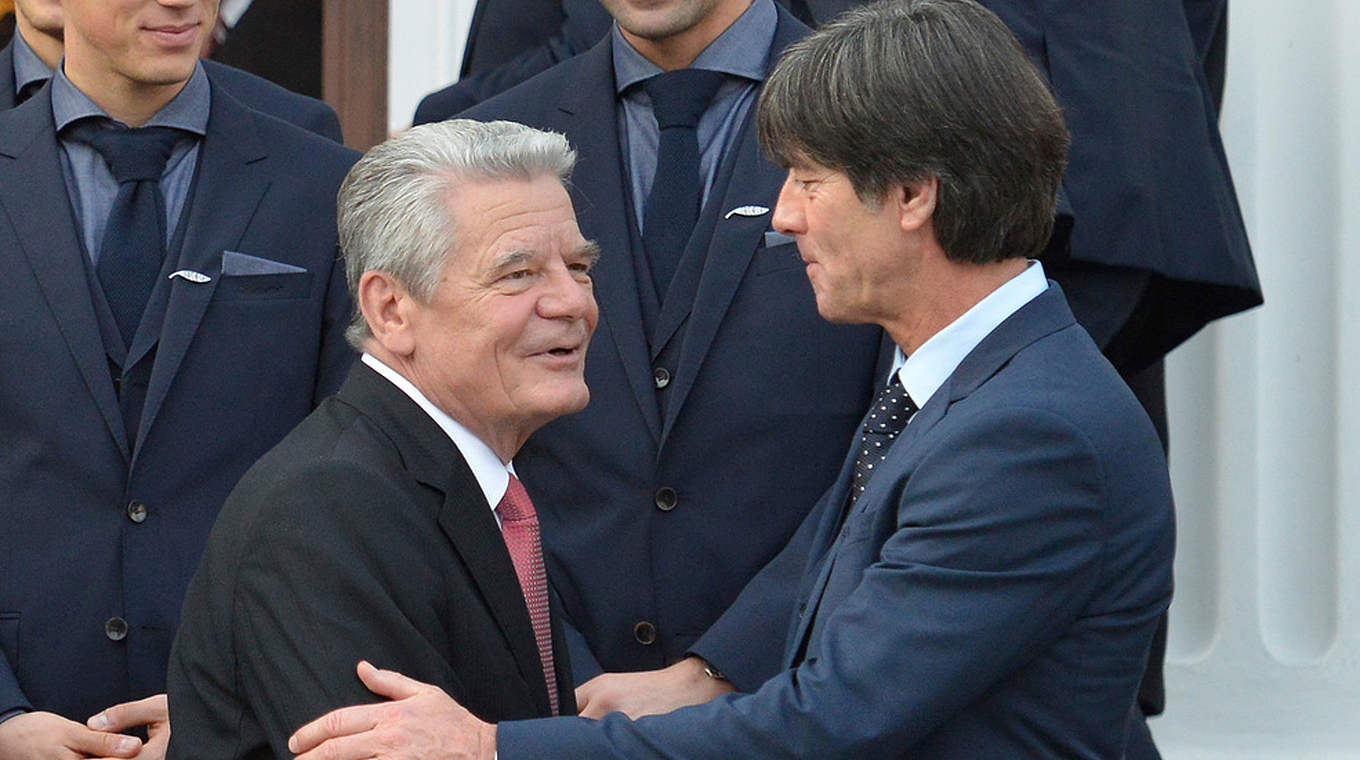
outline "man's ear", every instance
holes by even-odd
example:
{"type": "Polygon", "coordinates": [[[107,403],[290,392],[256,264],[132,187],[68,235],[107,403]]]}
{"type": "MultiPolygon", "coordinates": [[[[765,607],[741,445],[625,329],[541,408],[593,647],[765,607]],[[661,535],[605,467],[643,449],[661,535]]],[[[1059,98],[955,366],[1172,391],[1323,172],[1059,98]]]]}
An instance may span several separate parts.
{"type": "Polygon", "coordinates": [[[907,232],[915,232],[927,225],[933,217],[938,195],[939,183],[938,178],[934,176],[897,187],[889,193],[897,204],[902,229],[907,232]]]}
{"type": "Polygon", "coordinates": [[[414,349],[410,309],[415,304],[410,294],[387,273],[382,271],[370,270],[362,274],[357,292],[357,304],[376,342],[389,352],[399,356],[408,356],[414,349]]]}

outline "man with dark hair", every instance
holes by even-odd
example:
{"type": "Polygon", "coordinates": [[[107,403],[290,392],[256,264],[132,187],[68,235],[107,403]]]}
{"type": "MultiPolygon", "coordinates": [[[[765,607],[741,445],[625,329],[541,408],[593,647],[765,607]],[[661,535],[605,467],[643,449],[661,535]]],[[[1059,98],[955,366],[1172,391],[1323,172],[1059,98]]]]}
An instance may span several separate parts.
{"type": "Polygon", "coordinates": [[[360,678],[392,704],[345,708],[299,729],[290,748],[312,758],[574,758],[578,757],[1046,758],[1120,758],[1153,632],[1170,599],[1173,522],[1166,464],[1148,418],[1034,259],[1048,240],[1068,140],[1061,114],[1045,83],[1001,21],[971,0],[894,0],[856,10],[791,48],[770,76],[759,106],[761,142],[789,170],[773,220],[778,230],[795,238],[822,315],[831,321],[878,323],[897,344],[895,369],[871,406],[837,479],[787,549],[760,573],[693,649],[714,669],[782,640],[784,670],[762,684],[731,678],[739,692],[718,696],[695,657],[658,672],[609,677],[641,699],[628,706],[634,716],[690,705],[664,716],[483,723],[441,693],[395,673],[360,667],[360,678]],[[784,616],[766,614],[770,599],[785,599],[784,616]]]}
{"type": "Polygon", "coordinates": [[[216,0],[62,0],[54,15],[63,25],[61,66],[19,106],[0,112],[0,278],[9,286],[0,307],[0,353],[8,363],[0,381],[0,479],[6,496],[0,506],[0,738],[0,757],[159,756],[167,742],[165,668],[184,592],[219,507],[243,472],[339,385],[354,357],[342,335],[351,307],[336,258],[335,191],[358,153],[246,106],[199,64],[198,51],[217,14],[216,0]],[[142,738],[121,733],[150,726],[142,738]]]}
{"type": "MultiPolygon", "coordinates": [[[[15,5],[16,35],[0,49],[0,110],[13,108],[29,98],[51,77],[63,54],[64,38],[61,0],[19,0],[15,5]]],[[[225,89],[246,105],[338,142],[342,142],[340,121],[331,107],[320,101],[288,90],[262,78],[217,62],[205,61],[204,67],[213,83],[225,89]]]]}
{"type": "MultiPolygon", "coordinates": [[[[544,539],[573,636],[572,660],[579,682],[605,671],[651,670],[676,662],[734,599],[749,579],[785,545],[833,476],[864,407],[871,398],[883,334],[875,326],[831,324],[820,318],[792,241],[769,226],[784,171],[764,158],[755,136],[754,103],[777,54],[809,31],[771,0],[606,0],[617,23],[596,47],[467,112],[467,118],[512,120],[565,134],[581,157],[571,190],[583,234],[603,249],[595,279],[602,326],[586,367],[593,403],[538,430],[516,460],[540,509],[544,539]],[[691,122],[679,117],[692,104],[691,122]]],[[[744,667],[768,673],[778,668],[776,652],[754,652],[744,667]]]]}

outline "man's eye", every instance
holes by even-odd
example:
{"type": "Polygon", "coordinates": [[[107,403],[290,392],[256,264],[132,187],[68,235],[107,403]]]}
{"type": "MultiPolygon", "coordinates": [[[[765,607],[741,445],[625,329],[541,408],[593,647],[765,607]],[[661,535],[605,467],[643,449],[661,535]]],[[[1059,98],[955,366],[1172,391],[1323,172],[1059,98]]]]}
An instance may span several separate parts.
{"type": "Polygon", "coordinates": [[[525,269],[523,270],[516,270],[505,275],[503,279],[510,280],[521,280],[528,277],[533,273],[529,270],[525,269]]]}

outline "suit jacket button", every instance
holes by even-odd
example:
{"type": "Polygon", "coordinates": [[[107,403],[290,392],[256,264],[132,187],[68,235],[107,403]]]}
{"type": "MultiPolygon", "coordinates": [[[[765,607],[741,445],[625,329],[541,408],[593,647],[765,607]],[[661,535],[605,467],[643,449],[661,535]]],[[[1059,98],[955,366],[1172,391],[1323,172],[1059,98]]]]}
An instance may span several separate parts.
{"type": "Polygon", "coordinates": [[[660,511],[668,512],[674,509],[678,502],[678,496],[676,491],[670,487],[662,487],[656,491],[654,498],[655,505],[660,511]]]}
{"type": "Polygon", "coordinates": [[[126,638],[128,631],[128,624],[123,618],[115,616],[110,618],[105,622],[104,631],[108,639],[115,641],[120,641],[126,638]]]}
{"type": "Polygon", "coordinates": [[[633,632],[635,640],[640,644],[647,646],[651,645],[656,641],[657,635],[657,630],[653,623],[646,621],[639,621],[634,627],[633,632]]]}
{"type": "Polygon", "coordinates": [[[653,371],[653,377],[655,388],[659,390],[667,387],[672,379],[671,373],[665,367],[656,367],[653,371]]]}
{"type": "Polygon", "coordinates": [[[132,522],[140,524],[146,520],[148,514],[148,510],[145,504],[137,500],[133,500],[127,505],[126,512],[128,517],[132,522]]]}

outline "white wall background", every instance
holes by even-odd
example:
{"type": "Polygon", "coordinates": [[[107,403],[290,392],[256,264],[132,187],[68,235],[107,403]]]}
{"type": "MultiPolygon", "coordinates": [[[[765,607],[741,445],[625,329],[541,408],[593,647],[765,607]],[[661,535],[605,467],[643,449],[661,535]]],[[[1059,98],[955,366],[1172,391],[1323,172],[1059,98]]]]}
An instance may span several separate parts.
{"type": "Polygon", "coordinates": [[[1266,297],[1265,307],[1214,326],[1172,355],[1168,367],[1173,480],[1178,502],[1177,596],[1171,612],[1168,712],[1152,726],[1168,760],[1199,758],[1360,758],[1360,450],[1360,398],[1351,379],[1360,375],[1360,309],[1355,298],[1360,282],[1360,202],[1353,179],[1360,171],[1360,4],[1352,0],[1230,0],[1229,65],[1222,128],[1266,297]]]}
{"type": "MultiPolygon", "coordinates": [[[[1360,176],[1360,0],[1230,0],[1229,65],[1222,128],[1267,301],[1265,307],[1214,325],[1170,356],[1168,370],[1173,479],[1179,508],[1178,589],[1171,616],[1167,713],[1152,724],[1167,760],[1313,760],[1360,757],[1360,495],[1360,393],[1349,379],[1360,377],[1360,195],[1352,178],[1360,176]]],[[[390,122],[393,130],[406,127],[420,96],[454,80],[474,0],[391,0],[390,122]]]]}

